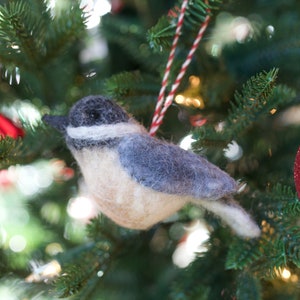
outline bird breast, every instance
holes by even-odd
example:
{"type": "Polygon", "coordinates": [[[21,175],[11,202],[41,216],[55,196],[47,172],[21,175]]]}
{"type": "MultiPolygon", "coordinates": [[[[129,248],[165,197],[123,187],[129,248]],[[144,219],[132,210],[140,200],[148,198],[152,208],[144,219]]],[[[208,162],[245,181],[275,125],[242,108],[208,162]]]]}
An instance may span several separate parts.
{"type": "Polygon", "coordinates": [[[118,154],[116,150],[107,148],[85,148],[79,151],[73,149],[72,152],[80,167],[91,197],[93,198],[99,207],[99,210],[115,222],[121,226],[133,229],[146,229],[170,216],[180,209],[189,201],[188,197],[186,197],[159,192],[140,184],[125,171],[120,163],[118,154]]]}

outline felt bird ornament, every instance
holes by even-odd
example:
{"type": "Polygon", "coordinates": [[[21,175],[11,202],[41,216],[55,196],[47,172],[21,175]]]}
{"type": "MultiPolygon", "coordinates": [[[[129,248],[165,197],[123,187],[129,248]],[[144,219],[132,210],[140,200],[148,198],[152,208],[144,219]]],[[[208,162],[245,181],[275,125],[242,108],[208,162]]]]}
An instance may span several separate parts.
{"type": "Polygon", "coordinates": [[[226,173],[200,156],[174,145],[150,136],[144,127],[127,114],[121,107],[114,102],[102,96],[88,96],[75,103],[67,116],[56,116],[44,115],[43,120],[47,123],[63,133],[68,147],[71,151],[80,168],[90,194],[99,207],[99,210],[118,224],[127,228],[144,230],[172,215],[186,204],[191,202],[201,206],[217,215],[239,235],[243,237],[253,238],[260,236],[260,229],[243,208],[233,201],[231,195],[237,191],[237,183],[226,173]]]}

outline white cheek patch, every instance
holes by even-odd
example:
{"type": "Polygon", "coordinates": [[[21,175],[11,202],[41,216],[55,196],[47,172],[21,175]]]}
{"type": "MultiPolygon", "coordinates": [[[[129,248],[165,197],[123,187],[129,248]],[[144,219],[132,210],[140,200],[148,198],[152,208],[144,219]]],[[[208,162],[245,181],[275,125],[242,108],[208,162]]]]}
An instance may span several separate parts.
{"type": "Polygon", "coordinates": [[[88,126],[84,126],[76,127],[68,126],[66,129],[67,133],[70,138],[83,140],[95,140],[93,141],[109,139],[118,138],[125,136],[129,134],[139,133],[139,134],[143,133],[147,133],[144,127],[136,123],[132,122],[120,122],[122,123],[88,126]]]}

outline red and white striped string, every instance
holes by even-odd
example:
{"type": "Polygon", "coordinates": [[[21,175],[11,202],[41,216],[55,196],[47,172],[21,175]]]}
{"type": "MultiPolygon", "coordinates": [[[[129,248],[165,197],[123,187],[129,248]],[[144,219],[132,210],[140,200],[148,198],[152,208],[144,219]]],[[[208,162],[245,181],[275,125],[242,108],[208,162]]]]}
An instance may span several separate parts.
{"type": "Polygon", "coordinates": [[[166,67],[163,78],[162,83],[157,102],[155,110],[149,132],[150,136],[154,136],[162,123],[165,114],[167,110],[172,103],[177,89],[180,84],[182,79],[185,74],[195,52],[198,47],[201,40],[210,20],[209,9],[207,11],[207,15],[203,23],[200,28],[186,59],[183,63],[175,81],[167,97],[165,99],[165,91],[167,87],[168,83],[168,78],[170,73],[171,67],[175,57],[175,53],[177,46],[182,26],[187,5],[189,0],[183,0],[179,16],[175,34],[166,67]]]}

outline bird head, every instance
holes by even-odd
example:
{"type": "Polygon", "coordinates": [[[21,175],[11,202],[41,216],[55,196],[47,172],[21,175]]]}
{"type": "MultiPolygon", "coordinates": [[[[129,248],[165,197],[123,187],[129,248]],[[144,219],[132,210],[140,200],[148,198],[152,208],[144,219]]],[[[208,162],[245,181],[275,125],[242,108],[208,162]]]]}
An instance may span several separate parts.
{"type": "Polygon", "coordinates": [[[81,149],[85,147],[90,147],[115,144],[119,138],[127,134],[145,132],[144,127],[137,125],[137,122],[127,114],[125,110],[114,102],[105,97],[98,95],[93,95],[82,98],[72,106],[67,116],[54,116],[46,115],[43,117],[43,121],[63,133],[70,148],[81,149]]]}
{"type": "Polygon", "coordinates": [[[42,120],[61,132],[65,133],[67,126],[76,127],[83,127],[98,126],[106,124],[114,124],[119,123],[126,122],[130,119],[127,113],[118,105],[112,101],[105,97],[98,95],[91,95],[83,98],[76,102],[70,110],[68,116],[55,116],[45,115],[42,120]]]}

